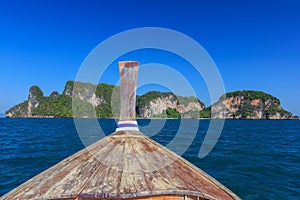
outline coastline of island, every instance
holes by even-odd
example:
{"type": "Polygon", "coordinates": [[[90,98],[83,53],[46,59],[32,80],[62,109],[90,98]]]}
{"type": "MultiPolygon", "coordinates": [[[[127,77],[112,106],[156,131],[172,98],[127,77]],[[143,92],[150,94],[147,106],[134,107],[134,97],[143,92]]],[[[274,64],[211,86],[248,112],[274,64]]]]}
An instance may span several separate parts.
{"type": "MultiPolygon", "coordinates": [[[[249,120],[253,119],[270,120],[297,120],[300,118],[294,115],[290,112],[283,109],[278,98],[261,91],[245,90],[240,91],[230,92],[220,97],[219,100],[210,106],[206,107],[202,101],[195,97],[178,96],[170,92],[151,91],[137,97],[136,110],[137,118],[146,119],[242,119],[249,120]]],[[[29,90],[28,99],[21,103],[9,109],[5,114],[5,118],[101,118],[112,118],[118,116],[119,98],[118,92],[120,87],[103,83],[96,85],[89,83],[76,82],[76,92],[74,89],[74,81],[68,81],[65,85],[64,91],[60,94],[56,91],[52,92],[49,96],[44,96],[42,90],[37,86],[32,86],[29,90]],[[73,109],[76,111],[74,116],[73,109]]]]}

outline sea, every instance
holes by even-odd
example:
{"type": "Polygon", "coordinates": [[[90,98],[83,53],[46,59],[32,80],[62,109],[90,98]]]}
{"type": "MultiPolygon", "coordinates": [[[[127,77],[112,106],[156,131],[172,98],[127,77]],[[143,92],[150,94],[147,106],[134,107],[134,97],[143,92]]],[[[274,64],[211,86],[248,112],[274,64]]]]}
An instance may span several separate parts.
{"type": "MultiPolygon", "coordinates": [[[[199,157],[199,152],[212,120],[199,120],[193,119],[189,120],[169,119],[165,120],[159,119],[139,119],[138,123],[141,131],[161,144],[170,148],[223,184],[243,199],[300,199],[300,120],[226,120],[223,127],[215,131],[219,130],[221,134],[211,151],[204,157],[199,157]]],[[[20,119],[0,118],[0,197],[4,194],[67,157],[115,131],[117,119],[83,119],[79,122],[72,119],[20,119]]]]}

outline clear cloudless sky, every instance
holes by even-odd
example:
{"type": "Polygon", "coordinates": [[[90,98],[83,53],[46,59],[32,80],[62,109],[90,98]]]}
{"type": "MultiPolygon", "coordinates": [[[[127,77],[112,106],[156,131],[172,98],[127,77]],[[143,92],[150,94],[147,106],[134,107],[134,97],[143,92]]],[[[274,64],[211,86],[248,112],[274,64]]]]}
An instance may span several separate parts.
{"type": "MultiPolygon", "coordinates": [[[[139,0],[122,1],[108,0],[42,0],[10,1],[1,0],[0,6],[0,113],[4,113],[10,107],[27,99],[29,86],[38,85],[43,91],[45,96],[56,90],[61,93],[67,80],[74,80],[82,62],[92,49],[106,39],[118,33],[129,29],[143,27],[162,27],[172,29],[183,33],[194,39],[204,47],[216,64],[222,76],[226,91],[231,91],[247,89],[264,91],[278,97],[281,101],[283,107],[297,115],[300,115],[299,97],[300,99],[300,2],[296,0],[209,0],[205,1],[199,0],[192,1],[160,0],[143,1],[139,0]]],[[[142,63],[155,62],[167,64],[171,66],[180,63],[183,68],[186,63],[164,52],[147,50],[149,51],[137,52],[131,56],[142,63]]],[[[210,104],[207,92],[200,92],[196,95],[208,105],[210,104]]],[[[117,70],[108,70],[107,77],[118,77],[117,70]]],[[[143,93],[156,87],[149,85],[137,91],[143,93]]],[[[114,81],[107,78],[102,80],[113,85],[114,81]]],[[[188,71],[182,68],[185,74],[189,75],[188,71]]],[[[168,76],[157,73],[157,76],[168,76]]]]}

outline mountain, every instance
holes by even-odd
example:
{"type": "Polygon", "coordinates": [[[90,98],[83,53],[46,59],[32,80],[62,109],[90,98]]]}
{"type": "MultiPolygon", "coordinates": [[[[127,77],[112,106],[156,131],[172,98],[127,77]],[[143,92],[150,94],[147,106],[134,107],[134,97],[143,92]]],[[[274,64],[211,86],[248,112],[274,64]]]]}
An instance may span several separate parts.
{"type": "Polygon", "coordinates": [[[4,118],[5,116],[5,114],[4,113],[0,113],[0,118],[4,118]]]}
{"type": "Polygon", "coordinates": [[[244,90],[242,91],[238,91],[227,93],[221,97],[218,102],[217,102],[211,106],[211,118],[228,119],[298,119],[298,116],[292,116],[292,113],[287,111],[282,108],[279,99],[269,94],[259,91],[244,90]]]}
{"type": "MultiPolygon", "coordinates": [[[[259,91],[244,90],[226,93],[218,101],[209,107],[206,107],[197,97],[188,97],[178,96],[170,92],[164,92],[152,91],[137,97],[136,111],[137,117],[148,118],[197,118],[230,119],[298,119],[298,117],[287,111],[282,108],[279,99],[269,94],[259,91]]],[[[49,118],[58,117],[96,117],[100,118],[111,117],[118,117],[120,108],[120,87],[103,83],[97,85],[89,83],[85,83],[68,81],[65,86],[63,93],[59,94],[56,90],[48,96],[44,96],[42,90],[37,86],[32,86],[29,90],[29,94],[27,100],[13,107],[6,112],[6,117],[14,118],[15,117],[45,117],[49,118]]]]}
{"type": "MultiPolygon", "coordinates": [[[[65,86],[63,93],[61,95],[56,91],[52,92],[50,96],[44,96],[42,90],[37,86],[32,86],[29,90],[29,95],[27,100],[13,107],[6,112],[6,117],[12,118],[17,117],[45,117],[49,118],[56,117],[83,117],[118,117],[120,108],[120,87],[103,83],[97,85],[86,83],[76,82],[76,87],[74,87],[75,81],[68,81],[65,86]]],[[[173,93],[152,91],[141,96],[137,96],[137,102],[136,109],[138,117],[149,118],[155,117],[182,118],[198,118],[199,112],[205,108],[205,105],[198,99],[194,97],[189,97],[177,96],[173,93]]]]}

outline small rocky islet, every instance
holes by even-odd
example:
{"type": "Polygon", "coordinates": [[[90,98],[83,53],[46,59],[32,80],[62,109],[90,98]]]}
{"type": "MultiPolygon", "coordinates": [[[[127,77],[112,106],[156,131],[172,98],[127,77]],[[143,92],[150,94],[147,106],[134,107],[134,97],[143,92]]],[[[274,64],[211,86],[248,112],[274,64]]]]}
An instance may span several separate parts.
{"type": "MultiPolygon", "coordinates": [[[[143,95],[137,97],[136,109],[137,117],[146,118],[201,118],[224,119],[298,119],[298,117],[287,111],[282,108],[279,99],[269,94],[259,91],[244,90],[227,93],[220,97],[217,102],[208,107],[196,97],[189,97],[179,96],[169,92],[165,92],[151,91],[143,95]]],[[[32,86],[29,90],[28,99],[21,103],[9,109],[4,115],[8,118],[62,118],[83,117],[87,118],[91,117],[106,118],[119,116],[120,98],[119,94],[120,88],[116,86],[102,83],[97,85],[86,83],[68,81],[65,86],[64,90],[61,95],[56,91],[52,92],[49,96],[44,96],[42,90],[37,86],[32,86]]]]}

